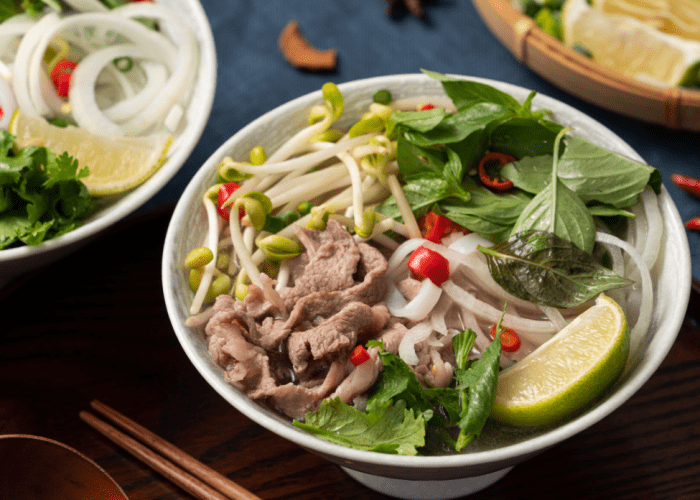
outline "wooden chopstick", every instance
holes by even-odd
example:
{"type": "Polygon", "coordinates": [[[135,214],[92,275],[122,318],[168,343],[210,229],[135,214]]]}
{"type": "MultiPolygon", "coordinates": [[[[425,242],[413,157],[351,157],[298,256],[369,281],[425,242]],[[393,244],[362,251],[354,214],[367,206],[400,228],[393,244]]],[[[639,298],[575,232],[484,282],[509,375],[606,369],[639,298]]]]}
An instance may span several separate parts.
{"type": "Polygon", "coordinates": [[[95,410],[125,430],[139,441],[132,438],[88,412],[80,412],[81,419],[111,440],[198,499],[203,500],[261,500],[259,497],[205,465],[168,442],[101,402],[95,400],[90,403],[95,410]],[[151,446],[152,450],[141,442],[151,446]],[[152,451],[157,450],[162,456],[152,451]]]}

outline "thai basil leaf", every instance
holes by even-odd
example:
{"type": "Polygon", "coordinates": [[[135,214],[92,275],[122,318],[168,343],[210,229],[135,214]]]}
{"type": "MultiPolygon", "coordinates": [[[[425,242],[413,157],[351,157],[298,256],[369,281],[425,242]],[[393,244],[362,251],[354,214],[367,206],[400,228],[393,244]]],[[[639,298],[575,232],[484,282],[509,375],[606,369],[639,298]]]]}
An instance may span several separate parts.
{"type": "Polygon", "coordinates": [[[509,163],[501,168],[500,175],[505,178],[512,181],[515,187],[532,194],[536,194],[543,190],[551,182],[552,172],[553,154],[549,154],[538,156],[529,156],[523,157],[518,161],[509,163]]]}
{"type": "Polygon", "coordinates": [[[533,118],[515,117],[505,121],[497,126],[492,132],[490,141],[491,149],[519,158],[552,154],[555,139],[558,132],[563,127],[559,126],[559,130],[553,130],[533,118]]]}
{"type": "Polygon", "coordinates": [[[441,82],[446,93],[452,100],[458,110],[464,110],[478,103],[491,103],[500,105],[514,112],[521,108],[521,104],[514,98],[510,95],[484,83],[455,78],[439,73],[431,71],[421,70],[427,75],[441,82]]]}
{"type": "Polygon", "coordinates": [[[592,215],[581,199],[558,179],[550,188],[540,191],[523,210],[513,228],[511,234],[533,229],[554,232],[557,236],[569,240],[588,253],[592,252],[595,241],[595,234],[596,230],[592,215]]]}
{"type": "Polygon", "coordinates": [[[427,172],[438,174],[443,172],[446,159],[445,151],[441,149],[424,147],[416,145],[405,139],[403,135],[399,135],[397,142],[397,151],[396,156],[399,167],[404,180],[409,180],[413,178],[420,177],[427,172]]]}
{"type": "Polygon", "coordinates": [[[404,133],[406,138],[416,145],[423,146],[433,146],[460,142],[473,133],[482,131],[495,126],[512,115],[512,111],[500,105],[489,103],[477,103],[469,108],[455,113],[447,114],[440,124],[429,130],[424,132],[405,130],[401,126],[396,129],[404,133]]]}
{"type": "Polygon", "coordinates": [[[638,203],[638,196],[649,183],[658,195],[660,191],[661,174],[658,170],[648,165],[602,148],[582,138],[573,136],[567,138],[565,151],[559,160],[558,175],[562,182],[579,195],[585,202],[596,201],[621,208],[633,206],[638,203]]]}
{"type": "MultiPolygon", "coordinates": [[[[579,137],[572,136],[566,138],[566,146],[558,161],[558,177],[568,188],[575,192],[587,203],[594,201],[622,208],[634,205],[638,202],[638,196],[649,183],[656,192],[660,193],[661,174],[656,168],[599,147],[579,137]]],[[[536,194],[546,187],[551,182],[551,167],[553,159],[552,155],[526,157],[502,167],[500,175],[512,181],[517,188],[536,194]]]]}
{"type": "MultiPolygon", "coordinates": [[[[471,194],[453,182],[438,175],[433,174],[410,180],[402,186],[404,194],[416,216],[420,216],[427,212],[431,207],[442,200],[451,199],[460,200],[465,203],[470,200],[471,194]]],[[[377,207],[377,211],[388,217],[394,218],[402,221],[400,213],[393,197],[388,198],[381,204],[377,207]]]]}
{"type": "Polygon", "coordinates": [[[440,124],[444,119],[446,112],[444,108],[435,108],[424,111],[398,111],[392,114],[391,118],[387,124],[387,133],[391,134],[393,130],[399,128],[406,131],[427,132],[440,124]]]}
{"type": "Polygon", "coordinates": [[[507,240],[488,248],[479,247],[480,251],[486,255],[490,272],[497,283],[508,292],[520,298],[539,304],[559,308],[566,308],[581,304],[608,290],[630,286],[633,282],[614,273],[601,265],[590,255],[569,241],[549,232],[532,230],[516,234],[507,240]]]}
{"type": "Polygon", "coordinates": [[[587,206],[592,215],[598,217],[618,217],[635,218],[635,214],[626,210],[620,209],[611,205],[601,204],[589,204],[587,206]]]}
{"type": "Polygon", "coordinates": [[[497,195],[483,188],[470,189],[471,199],[469,203],[460,205],[441,203],[441,207],[445,213],[451,220],[492,241],[497,242],[506,239],[510,234],[512,228],[521,213],[532,198],[523,193],[517,192],[497,195]]]}
{"type": "Polygon", "coordinates": [[[447,148],[457,153],[461,161],[463,168],[463,174],[462,178],[464,181],[465,175],[472,166],[477,165],[480,159],[488,149],[489,141],[489,129],[475,131],[461,141],[449,144],[447,148]]]}

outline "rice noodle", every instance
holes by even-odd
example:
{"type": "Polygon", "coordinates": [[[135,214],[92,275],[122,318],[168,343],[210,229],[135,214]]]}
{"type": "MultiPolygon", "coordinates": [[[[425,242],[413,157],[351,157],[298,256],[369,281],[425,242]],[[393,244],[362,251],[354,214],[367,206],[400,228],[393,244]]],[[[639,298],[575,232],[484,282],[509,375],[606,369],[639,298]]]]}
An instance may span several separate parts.
{"type": "MultiPolygon", "coordinates": [[[[451,278],[443,283],[441,288],[456,302],[462,307],[472,312],[476,318],[490,323],[495,324],[501,319],[502,312],[494,307],[478,299],[462,288],[454,283],[451,278]]],[[[503,318],[503,326],[513,328],[517,330],[519,334],[539,342],[543,342],[552,336],[558,330],[548,321],[541,321],[518,317],[506,312],[503,318]]]]}
{"type": "Polygon", "coordinates": [[[417,324],[408,330],[400,342],[398,351],[400,358],[410,365],[416,365],[420,362],[415,351],[415,345],[419,342],[421,342],[426,339],[434,331],[429,321],[417,324]]]}
{"type": "Polygon", "coordinates": [[[437,303],[441,295],[442,291],[441,287],[434,284],[428,279],[424,279],[421,283],[421,287],[419,292],[411,301],[407,302],[394,284],[390,282],[389,287],[389,291],[386,298],[386,303],[387,307],[393,316],[404,318],[413,321],[419,321],[427,317],[430,312],[437,303]]]}

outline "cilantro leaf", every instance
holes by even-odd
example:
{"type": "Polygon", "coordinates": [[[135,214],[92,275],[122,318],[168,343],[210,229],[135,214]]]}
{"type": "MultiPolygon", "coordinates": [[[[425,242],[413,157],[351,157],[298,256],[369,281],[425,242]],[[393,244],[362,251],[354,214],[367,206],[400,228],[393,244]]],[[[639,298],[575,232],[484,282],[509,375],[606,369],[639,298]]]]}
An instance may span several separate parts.
{"type": "Polygon", "coordinates": [[[79,168],[78,161],[63,151],[58,157],[51,149],[39,146],[28,146],[14,153],[12,147],[15,137],[4,130],[0,130],[0,249],[19,244],[37,245],[48,239],[54,238],[75,229],[88,214],[92,206],[92,200],[86,187],[80,179],[89,174],[88,168],[79,168]]]}

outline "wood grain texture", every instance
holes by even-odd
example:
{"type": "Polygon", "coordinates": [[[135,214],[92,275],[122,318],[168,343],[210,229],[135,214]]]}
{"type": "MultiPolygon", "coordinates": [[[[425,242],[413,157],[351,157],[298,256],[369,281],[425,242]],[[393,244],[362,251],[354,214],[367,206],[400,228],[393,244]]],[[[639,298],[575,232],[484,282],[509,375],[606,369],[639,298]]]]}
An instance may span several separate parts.
{"type": "MultiPolygon", "coordinates": [[[[0,290],[3,318],[0,330],[0,434],[18,433],[39,435],[65,443],[83,453],[109,472],[132,500],[178,500],[192,497],[88,426],[79,417],[95,398],[114,408],[263,499],[388,499],[353,481],[338,467],[263,429],[226,403],[198,374],[179,345],[168,320],[161,291],[160,268],[161,250],[170,213],[169,209],[121,223],[92,244],[40,272],[20,278],[0,290]]],[[[689,314],[673,348],[656,374],[625,405],[596,425],[515,468],[495,485],[468,498],[475,500],[529,498],[682,500],[700,497],[700,326],[689,314]]]]}

